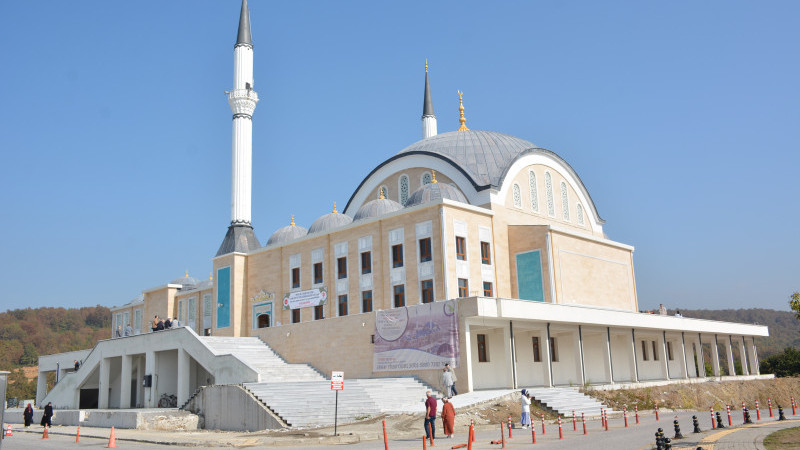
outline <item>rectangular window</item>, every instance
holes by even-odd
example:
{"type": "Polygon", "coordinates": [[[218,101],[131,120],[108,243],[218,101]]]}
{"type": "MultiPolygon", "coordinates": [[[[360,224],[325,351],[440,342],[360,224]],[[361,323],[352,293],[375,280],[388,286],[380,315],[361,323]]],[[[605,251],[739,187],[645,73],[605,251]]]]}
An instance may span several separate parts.
{"type": "Polygon", "coordinates": [[[456,237],[456,251],[457,259],[460,260],[465,260],[467,259],[466,254],[466,249],[465,238],[463,237],[456,237]]]}
{"type": "Polygon", "coordinates": [[[653,359],[654,361],[658,361],[659,360],[659,356],[658,354],[656,341],[651,341],[652,345],[653,355],[653,359]]]}
{"type": "Polygon", "coordinates": [[[300,286],[300,268],[298,267],[296,268],[291,269],[291,282],[292,288],[299,288],[300,286]]]}
{"type": "Polygon", "coordinates": [[[392,247],[392,267],[394,268],[403,267],[403,244],[398,244],[393,246],[392,247]]]}
{"type": "Polygon", "coordinates": [[[554,362],[558,362],[558,360],[557,341],[555,337],[551,337],[550,340],[550,349],[551,361],[554,362]]]}
{"type": "Polygon", "coordinates": [[[366,313],[373,311],[372,296],[372,290],[362,291],[362,312],[366,313]]]}
{"type": "Polygon", "coordinates": [[[314,284],[319,284],[323,283],[323,262],[313,264],[313,268],[314,284]]]}
{"type": "Polygon", "coordinates": [[[666,344],[667,350],[668,360],[673,361],[672,342],[667,342],[666,344]]]}
{"type": "Polygon", "coordinates": [[[431,261],[432,259],[431,238],[425,238],[419,240],[419,244],[420,262],[424,262],[431,261]]]}
{"type": "Polygon", "coordinates": [[[491,282],[483,282],[483,295],[486,297],[493,297],[493,286],[491,282]]]}
{"type": "Polygon", "coordinates": [[[300,309],[293,309],[292,312],[292,323],[300,323],[301,321],[301,313],[300,309]]]}
{"type": "Polygon", "coordinates": [[[393,287],[394,307],[400,307],[405,306],[404,285],[397,285],[393,287]]]}
{"type": "Polygon", "coordinates": [[[361,253],[361,274],[367,274],[371,273],[372,269],[371,258],[371,252],[367,251],[361,253]]]}
{"type": "Polygon", "coordinates": [[[491,264],[491,255],[490,244],[487,242],[482,242],[480,243],[481,251],[481,258],[482,264],[489,265],[491,264]]]}
{"type": "Polygon", "coordinates": [[[648,353],[647,342],[643,340],[641,341],[642,353],[642,360],[644,361],[648,361],[648,353]]]}
{"type": "Polygon", "coordinates": [[[477,334],[477,340],[478,354],[479,362],[488,362],[487,344],[486,339],[486,334],[477,334]]]}
{"type": "Polygon", "coordinates": [[[314,320],[320,320],[324,319],[324,305],[319,305],[314,307],[314,320]]]}
{"type": "Polygon", "coordinates": [[[433,288],[433,280],[423,280],[421,283],[421,295],[422,303],[430,303],[434,301],[433,288]]]}
{"type": "Polygon", "coordinates": [[[347,277],[347,258],[345,257],[341,257],[337,259],[337,275],[338,279],[348,278],[347,277]]]}
{"type": "Polygon", "coordinates": [[[340,295],[338,298],[338,310],[339,316],[346,316],[348,313],[348,296],[346,295],[340,295]]]}
{"type": "Polygon", "coordinates": [[[539,337],[535,335],[532,339],[533,349],[533,358],[534,362],[541,362],[541,357],[540,346],[539,337]]]}
{"type": "Polygon", "coordinates": [[[467,279],[459,278],[458,281],[458,296],[463,298],[464,297],[468,297],[468,281],[467,279]]]}

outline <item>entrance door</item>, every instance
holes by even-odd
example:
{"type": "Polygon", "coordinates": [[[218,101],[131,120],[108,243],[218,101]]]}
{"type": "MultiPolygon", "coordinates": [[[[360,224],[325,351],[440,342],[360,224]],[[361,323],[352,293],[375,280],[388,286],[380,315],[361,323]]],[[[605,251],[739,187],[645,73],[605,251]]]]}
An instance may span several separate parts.
{"type": "Polygon", "coordinates": [[[217,270],[217,313],[216,328],[226,328],[230,326],[230,303],[231,295],[230,272],[230,267],[225,267],[217,270]]]}
{"type": "Polygon", "coordinates": [[[519,299],[544,302],[544,295],[542,271],[541,254],[540,250],[528,251],[530,252],[518,253],[516,256],[516,265],[518,292],[519,299]]]}

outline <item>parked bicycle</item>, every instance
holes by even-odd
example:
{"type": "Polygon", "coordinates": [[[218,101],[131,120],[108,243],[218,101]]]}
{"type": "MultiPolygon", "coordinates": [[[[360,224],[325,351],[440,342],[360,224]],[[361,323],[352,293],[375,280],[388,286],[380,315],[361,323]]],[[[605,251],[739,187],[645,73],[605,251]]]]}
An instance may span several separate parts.
{"type": "Polygon", "coordinates": [[[158,407],[163,408],[173,408],[177,407],[177,397],[174,395],[165,393],[161,395],[161,397],[158,403],[158,407]]]}

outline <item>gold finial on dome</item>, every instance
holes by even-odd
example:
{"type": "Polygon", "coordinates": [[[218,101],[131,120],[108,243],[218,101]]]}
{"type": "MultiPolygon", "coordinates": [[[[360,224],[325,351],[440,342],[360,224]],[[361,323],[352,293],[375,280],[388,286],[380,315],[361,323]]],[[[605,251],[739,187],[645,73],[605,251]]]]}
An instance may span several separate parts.
{"type": "Polygon", "coordinates": [[[291,215],[290,227],[291,226],[295,226],[295,224],[294,215],[291,215]]]}
{"type": "Polygon", "coordinates": [[[382,187],[380,190],[379,188],[379,199],[384,199],[386,198],[384,194],[382,187]]]}
{"type": "Polygon", "coordinates": [[[209,281],[213,281],[213,272],[214,271],[210,272],[209,279],[209,281]]]}
{"type": "Polygon", "coordinates": [[[336,202],[334,202],[333,207],[333,211],[331,212],[335,213],[338,213],[337,206],[336,207],[336,202]]]}
{"type": "Polygon", "coordinates": [[[188,270],[186,270],[185,273],[185,277],[188,277],[188,270]]]}
{"type": "Polygon", "coordinates": [[[426,57],[425,64],[425,72],[428,73],[428,61],[426,57]]]}
{"type": "Polygon", "coordinates": [[[434,170],[432,170],[432,183],[438,183],[438,181],[436,179],[436,171],[434,170]]]}
{"type": "Polygon", "coordinates": [[[469,131],[469,129],[466,125],[466,120],[464,116],[463,96],[463,92],[459,90],[458,92],[459,96],[459,106],[460,118],[459,120],[461,124],[457,131],[469,131]]]}

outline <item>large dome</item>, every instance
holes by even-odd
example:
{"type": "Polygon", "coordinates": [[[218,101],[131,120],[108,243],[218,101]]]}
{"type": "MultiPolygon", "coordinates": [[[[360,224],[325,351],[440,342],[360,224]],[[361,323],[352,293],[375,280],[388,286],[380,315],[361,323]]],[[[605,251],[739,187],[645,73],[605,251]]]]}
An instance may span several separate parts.
{"type": "Polygon", "coordinates": [[[268,240],[267,245],[276,244],[290,241],[304,236],[308,234],[308,230],[306,228],[296,225],[293,220],[291,224],[279,229],[272,234],[268,240]]]}
{"type": "Polygon", "coordinates": [[[419,141],[400,151],[397,156],[419,153],[434,153],[451,161],[463,170],[471,179],[476,186],[500,186],[505,172],[518,156],[528,149],[539,148],[529,141],[498,132],[478,130],[450,132],[436,135],[419,141]]]}
{"type": "Polygon", "coordinates": [[[188,273],[186,273],[185,276],[172,280],[169,284],[177,284],[182,285],[182,289],[186,290],[194,288],[199,282],[198,280],[192,277],[188,276],[188,273]]]}
{"type": "Polygon", "coordinates": [[[465,196],[456,188],[447,184],[432,182],[421,187],[412,194],[406,202],[405,207],[412,207],[420,204],[429,203],[441,199],[446,199],[469,204],[465,196]]]}
{"type": "Polygon", "coordinates": [[[365,203],[356,213],[353,220],[360,220],[369,218],[382,216],[402,209],[402,205],[392,200],[384,198],[379,198],[365,203]]]}
{"type": "Polygon", "coordinates": [[[353,220],[350,216],[337,212],[334,208],[334,212],[325,215],[315,220],[309,229],[308,234],[323,232],[344,226],[350,224],[353,220]]]}

